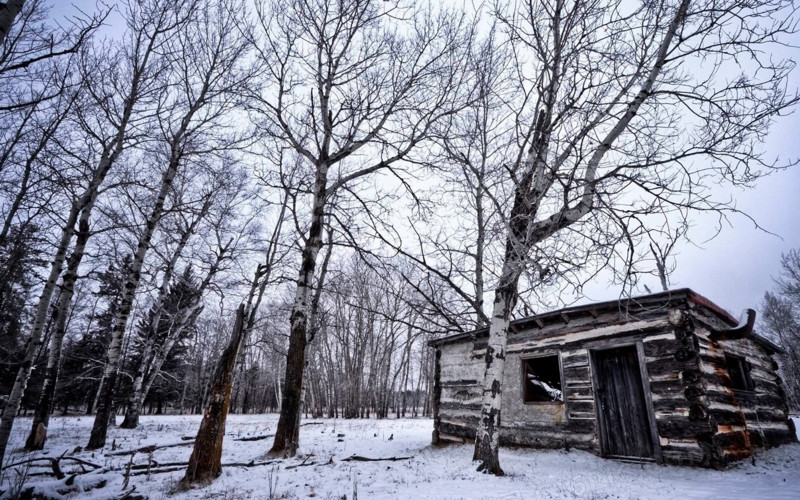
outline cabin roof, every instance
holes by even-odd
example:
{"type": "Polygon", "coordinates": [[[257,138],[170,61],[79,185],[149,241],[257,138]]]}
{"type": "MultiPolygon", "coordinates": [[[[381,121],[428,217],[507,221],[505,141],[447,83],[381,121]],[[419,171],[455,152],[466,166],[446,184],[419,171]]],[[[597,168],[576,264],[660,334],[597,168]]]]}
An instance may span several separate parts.
{"type": "MultiPolygon", "coordinates": [[[[736,318],[720,306],[689,288],[678,289],[621,299],[573,306],[518,319],[511,321],[509,328],[511,332],[519,332],[533,325],[541,326],[545,323],[554,320],[567,320],[571,317],[576,317],[590,314],[594,315],[615,310],[624,311],[632,316],[641,311],[662,308],[666,314],[669,307],[688,301],[705,307],[713,312],[720,318],[731,326],[735,326],[739,323],[736,318]]],[[[488,326],[477,329],[448,336],[428,341],[429,346],[435,347],[443,344],[459,342],[487,336],[489,331],[488,326]]],[[[754,341],[773,352],[783,352],[782,348],[771,341],[754,332],[749,335],[754,341]]]]}

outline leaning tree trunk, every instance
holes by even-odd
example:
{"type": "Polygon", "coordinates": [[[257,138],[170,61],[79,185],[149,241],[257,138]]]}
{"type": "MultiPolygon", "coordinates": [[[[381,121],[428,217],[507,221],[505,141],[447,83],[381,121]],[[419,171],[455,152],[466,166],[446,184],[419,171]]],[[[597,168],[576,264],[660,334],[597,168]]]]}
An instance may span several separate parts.
{"type": "Polygon", "coordinates": [[[71,239],[74,233],[74,226],[77,220],[80,209],[80,203],[76,202],[72,207],[62,232],[62,236],[56,253],[51,264],[51,269],[40,296],[31,331],[31,336],[27,343],[25,353],[3,412],[2,420],[0,422],[0,464],[3,463],[4,456],[14,422],[22,400],[33,366],[35,356],[42,344],[42,336],[46,323],[47,314],[57,281],[61,273],[71,239]]]}
{"type": "Polygon", "coordinates": [[[146,344],[140,365],[137,367],[130,395],[125,407],[125,415],[123,421],[120,425],[120,428],[129,429],[135,429],[138,425],[142,407],[147,393],[143,390],[145,382],[146,373],[151,369],[151,362],[153,358],[151,352],[153,347],[146,344]]]}
{"type": "Polygon", "coordinates": [[[312,217],[308,240],[303,250],[301,263],[294,302],[290,317],[290,331],[280,415],[273,445],[269,453],[273,455],[293,456],[297,449],[296,434],[295,429],[298,424],[298,415],[300,411],[307,339],[309,304],[318,253],[322,245],[323,220],[328,168],[327,164],[320,164],[317,169],[312,217]]]}
{"type": "Polygon", "coordinates": [[[137,428],[142,405],[147,393],[142,391],[148,371],[152,369],[152,363],[155,356],[153,352],[155,339],[164,311],[164,306],[175,269],[183,251],[194,233],[199,223],[211,207],[211,197],[209,197],[204,204],[198,216],[182,233],[177,246],[166,266],[164,272],[158,292],[157,305],[148,325],[142,360],[137,368],[133,384],[132,393],[126,405],[126,412],[125,417],[120,427],[130,429],[137,428]]]}
{"type": "MultiPolygon", "coordinates": [[[[211,85],[212,73],[207,73],[201,89],[187,109],[177,129],[171,136],[169,142],[169,158],[167,168],[163,175],[160,189],[153,208],[147,220],[144,232],[139,240],[132,264],[126,279],[120,304],[112,322],[111,341],[107,352],[104,376],[108,379],[98,403],[96,415],[89,443],[86,448],[91,449],[101,448],[105,444],[109,412],[113,399],[116,382],[117,369],[124,335],[138,285],[145,256],[150,248],[152,237],[156,227],[162,216],[167,195],[170,190],[184,154],[185,145],[191,143],[191,137],[187,137],[194,115],[207,103],[206,99],[211,85]]],[[[152,39],[145,56],[145,62],[155,44],[152,39]]],[[[134,80],[134,85],[138,84],[138,80],[134,80]]]]}
{"type": "Polygon", "coordinates": [[[50,349],[44,382],[34,415],[30,432],[25,444],[25,448],[30,451],[43,449],[47,434],[47,428],[52,410],[55,391],[58,378],[63,340],[66,330],[69,311],[80,266],[90,234],[89,219],[95,202],[91,199],[89,204],[83,209],[78,225],[79,229],[77,235],[75,246],[68,260],[67,269],[64,275],[61,289],[55,314],[56,318],[55,327],[50,340],[50,349]]]}
{"type": "MultiPolygon", "coordinates": [[[[13,423],[29,379],[35,354],[41,344],[41,335],[56,283],[66,257],[66,253],[74,233],[74,226],[82,209],[93,205],[99,193],[99,189],[116,160],[124,149],[124,141],[134,105],[138,99],[139,78],[143,74],[139,71],[135,73],[130,92],[125,102],[120,122],[117,126],[114,138],[104,149],[91,181],[81,198],[73,204],[65,226],[62,231],[62,237],[51,267],[51,271],[42,291],[37,308],[26,353],[10,394],[0,424],[0,463],[2,463],[13,423]]],[[[7,33],[3,27],[6,17],[15,8],[21,8],[23,2],[11,1],[0,13],[0,43],[7,33]]],[[[152,44],[144,57],[144,66],[152,49],[152,44]]],[[[14,13],[8,21],[9,25],[13,20],[14,13]]]]}
{"type": "MultiPolygon", "coordinates": [[[[137,427],[144,402],[163,365],[182,336],[187,326],[191,325],[203,309],[202,296],[215,277],[227,255],[230,245],[221,247],[215,259],[197,290],[197,296],[194,303],[182,309],[173,323],[168,335],[160,349],[154,351],[154,346],[149,343],[141,364],[137,371],[133,386],[133,393],[128,403],[124,420],[120,427],[132,429],[137,427]]],[[[151,325],[151,339],[155,334],[155,326],[151,325]]],[[[163,314],[159,312],[157,316],[163,314]]]]}
{"type": "Polygon", "coordinates": [[[142,410],[143,404],[164,363],[171,353],[187,324],[191,322],[193,317],[197,315],[202,309],[202,304],[198,303],[193,307],[184,312],[184,315],[178,320],[175,332],[173,332],[159,351],[151,355],[150,360],[144,370],[143,375],[135,380],[134,395],[131,399],[127,408],[124,420],[120,427],[132,429],[137,427],[142,410]]]}
{"type": "Polygon", "coordinates": [[[230,342],[219,359],[209,389],[209,402],[205,409],[185,475],[181,482],[184,487],[201,482],[210,482],[221,474],[221,458],[226,419],[230,402],[233,375],[239,349],[243,339],[245,310],[243,303],[237,310],[235,323],[230,342]]]}
{"type": "Polygon", "coordinates": [[[124,335],[141,276],[141,271],[145,257],[150,247],[153,234],[163,212],[165,201],[177,172],[180,154],[174,150],[169,165],[163,176],[159,193],[154,206],[148,218],[144,232],[140,238],[134,258],[128,271],[119,306],[115,313],[112,323],[111,341],[107,353],[103,377],[105,381],[97,405],[94,423],[87,449],[96,449],[101,448],[105,445],[111,409],[117,381],[117,372],[124,335]]]}

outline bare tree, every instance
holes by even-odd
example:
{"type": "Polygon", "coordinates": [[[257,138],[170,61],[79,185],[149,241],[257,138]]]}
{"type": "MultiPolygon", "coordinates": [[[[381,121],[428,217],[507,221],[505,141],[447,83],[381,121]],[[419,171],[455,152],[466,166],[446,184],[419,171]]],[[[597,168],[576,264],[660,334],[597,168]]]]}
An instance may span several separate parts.
{"type": "Polygon", "coordinates": [[[68,80],[59,81],[50,74],[54,67],[70,60],[84,48],[87,42],[110,13],[110,9],[105,7],[89,15],[79,11],[77,15],[55,22],[50,17],[50,7],[45,0],[30,0],[25,3],[15,0],[0,5],[0,91],[0,113],[19,112],[30,106],[37,106],[57,97],[74,83],[68,80]]]}
{"type": "Polygon", "coordinates": [[[783,382],[787,390],[786,394],[790,407],[796,410],[800,408],[800,250],[794,249],[782,255],[780,276],[776,279],[776,290],[772,292],[766,292],[761,305],[763,327],[767,334],[773,337],[783,348],[785,352],[778,355],[783,382]]]}
{"type": "MultiPolygon", "coordinates": [[[[61,230],[46,280],[43,286],[34,315],[29,339],[0,423],[0,463],[4,456],[11,430],[29,379],[35,356],[41,345],[49,307],[59,277],[61,273],[80,213],[86,207],[90,207],[95,201],[100,187],[115,157],[111,156],[106,157],[82,179],[85,183],[82,193],[72,198],[70,207],[61,230]]],[[[39,84],[45,84],[45,92],[51,92],[59,100],[51,111],[51,122],[44,126],[32,150],[28,152],[24,161],[24,168],[18,192],[13,201],[4,222],[2,235],[4,239],[22,201],[27,194],[29,176],[42,151],[48,146],[55,134],[71,111],[77,95],[73,89],[67,92],[66,88],[73,80],[65,66],[49,66],[49,70],[58,77],[43,79],[39,84]],[[47,88],[46,83],[58,83],[55,89],[47,88]]],[[[30,58],[26,50],[41,51],[47,46],[40,41],[32,47],[28,46],[40,33],[30,33],[23,28],[4,55],[6,64],[2,66],[0,77],[9,78],[16,71],[40,60],[53,58],[57,54],[51,51],[21,62],[8,64],[8,58],[21,52],[30,58]],[[21,43],[22,49],[14,48],[15,43],[21,43]]],[[[84,29],[72,49],[62,53],[74,53],[100,23],[99,19],[93,19],[84,29]]],[[[16,145],[27,118],[26,118],[3,155],[4,162],[16,145]]],[[[41,15],[41,2],[34,2],[26,15],[32,16],[41,15]]],[[[2,111],[15,110],[31,103],[16,102],[3,107],[2,111]]],[[[39,91],[36,103],[44,99],[39,91]]],[[[122,124],[122,131],[118,134],[123,136],[126,124],[122,124]]]]}
{"type": "MultiPolygon", "coordinates": [[[[141,355],[134,373],[132,390],[129,395],[123,428],[133,428],[137,426],[144,402],[154,383],[161,373],[161,369],[173,351],[188,335],[196,317],[201,313],[204,307],[204,295],[218,287],[219,275],[223,274],[234,260],[243,257],[243,247],[249,243],[246,224],[236,219],[242,218],[236,209],[247,199],[249,191],[245,185],[251,179],[247,176],[238,174],[233,162],[225,161],[220,166],[220,171],[213,172],[210,179],[205,176],[193,176],[201,185],[200,196],[190,204],[200,206],[191,211],[174,207],[182,221],[179,240],[169,260],[165,263],[164,272],[144,328],[144,335],[140,345],[141,355]],[[165,308],[175,268],[190,239],[197,231],[209,249],[209,256],[204,258],[200,265],[203,275],[193,297],[177,310],[167,312],[165,308]]],[[[188,259],[189,265],[202,259],[188,259]]]]}
{"type": "Polygon", "coordinates": [[[290,322],[290,335],[280,417],[271,453],[293,455],[297,447],[294,439],[302,392],[309,310],[318,253],[322,245],[323,221],[331,199],[341,191],[355,192],[359,181],[380,171],[395,175],[400,161],[407,158],[430,134],[432,125],[458,108],[459,62],[458,52],[465,39],[457,20],[450,14],[393,7],[381,2],[358,0],[332,3],[321,1],[304,1],[261,3],[257,6],[261,35],[254,43],[265,70],[265,91],[253,97],[260,127],[276,146],[269,146],[279,152],[286,147],[292,148],[303,161],[301,179],[313,179],[294,188],[309,195],[307,229],[298,228],[303,236],[302,253],[290,322]]]}
{"type": "MultiPolygon", "coordinates": [[[[132,391],[128,398],[125,419],[121,425],[122,428],[135,428],[138,424],[141,408],[152,381],[158,373],[160,366],[169,354],[174,343],[181,337],[180,333],[186,325],[181,311],[172,314],[182,317],[166,317],[165,307],[176,268],[187,245],[202,221],[209,213],[213,200],[213,192],[207,192],[199,202],[200,206],[195,213],[180,213],[184,224],[179,224],[177,244],[170,257],[165,263],[155,302],[151,307],[153,311],[148,320],[143,341],[142,355],[135,372],[132,391]],[[164,323],[169,323],[167,338],[159,340],[163,343],[160,347],[156,346],[157,337],[164,323]],[[158,354],[154,351],[159,350],[158,354]]],[[[218,263],[223,259],[227,249],[224,243],[220,242],[219,249],[219,260],[210,269],[207,277],[198,289],[201,295],[208,285],[219,267],[218,263]]],[[[194,316],[193,311],[186,315],[187,319],[194,316]]],[[[194,305],[188,308],[194,309],[194,305]]]]}
{"type": "Polygon", "coordinates": [[[661,235],[661,240],[651,232],[648,233],[650,241],[649,248],[652,256],[655,262],[656,270],[663,291],[669,290],[669,276],[674,271],[675,267],[673,251],[678,243],[685,238],[688,230],[688,225],[684,223],[679,225],[674,231],[667,224],[662,230],[654,234],[661,235]]]}
{"type": "MultiPolygon", "coordinates": [[[[119,101],[97,93],[92,94],[94,115],[77,114],[77,119],[92,138],[99,143],[100,151],[95,163],[86,162],[86,187],[72,201],[50,269],[50,273],[41,293],[31,329],[31,336],[22,366],[18,373],[0,429],[0,449],[4,449],[32,367],[32,360],[42,341],[42,334],[51,300],[58,280],[78,221],[85,229],[102,186],[110,170],[130,142],[130,127],[137,107],[147,96],[153,76],[157,50],[161,42],[161,37],[175,28],[174,21],[164,12],[159,16],[151,11],[145,13],[132,9],[128,21],[142,29],[135,31],[130,47],[119,48],[119,54],[129,54],[124,60],[127,64],[128,74],[119,79],[108,77],[113,88],[120,90],[119,101]]],[[[95,75],[98,65],[106,61],[101,58],[88,56],[81,62],[83,75],[95,82],[89,75],[95,75]]],[[[60,313],[63,318],[71,298],[70,288],[74,285],[75,274],[71,273],[68,277],[72,282],[68,287],[60,313]]],[[[73,254],[75,258],[74,268],[79,266],[85,244],[84,240],[73,254]]],[[[85,88],[90,92],[100,92],[104,85],[87,84],[85,88]]],[[[84,239],[88,237],[88,232],[83,232],[84,239]]]]}
{"type": "Polygon", "coordinates": [[[181,483],[185,488],[197,483],[209,482],[214,479],[220,474],[222,469],[221,462],[222,446],[225,432],[225,424],[230,402],[231,390],[233,382],[233,374],[239,349],[243,339],[245,318],[248,312],[242,303],[237,310],[234,326],[229,342],[219,359],[216,365],[209,390],[209,404],[205,408],[192,453],[190,457],[186,473],[181,483]]]}
{"type": "Polygon", "coordinates": [[[282,256],[279,247],[288,204],[289,196],[285,195],[278,211],[277,217],[266,248],[264,252],[264,262],[257,265],[249,289],[245,302],[240,305],[237,311],[233,331],[228,345],[218,359],[208,390],[208,404],[204,405],[203,416],[195,444],[182,484],[186,488],[193,484],[211,481],[221,473],[221,456],[225,425],[230,403],[236,365],[244,363],[240,351],[247,338],[256,326],[257,314],[266,287],[273,282],[273,273],[282,256]]]}
{"type": "MultiPolygon", "coordinates": [[[[238,95],[250,74],[241,67],[246,51],[244,42],[236,37],[235,26],[239,25],[241,11],[221,2],[175,6],[170,3],[158,2],[151,6],[158,19],[176,19],[175,26],[181,26],[173,38],[165,40],[163,50],[170,55],[170,71],[163,74],[161,84],[163,105],[158,114],[162,148],[155,151],[148,159],[164,165],[160,185],[139,237],[126,280],[123,296],[115,317],[103,376],[104,382],[88,447],[94,449],[104,447],[124,337],[136,293],[141,277],[141,271],[156,228],[164,213],[166,200],[179,169],[193,159],[232,147],[241,139],[237,136],[220,132],[227,114],[236,106],[238,95]]],[[[138,32],[138,26],[131,26],[134,33],[138,32]]]]}
{"type": "Polygon", "coordinates": [[[693,209],[715,211],[732,210],[731,206],[716,201],[707,190],[715,183],[747,184],[758,176],[759,169],[771,166],[758,151],[757,141],[766,131],[772,119],[798,100],[782,90],[792,63],[772,60],[761,52],[795,29],[788,2],[768,0],[746,5],[731,2],[709,4],[690,1],[647,3],[629,7],[617,2],[550,0],[531,0],[512,7],[499,6],[494,10],[514,60],[508,75],[516,80],[516,90],[505,97],[515,126],[507,178],[513,187],[513,200],[505,215],[505,248],[495,293],[485,363],[482,410],[477,432],[474,458],[480,461],[479,470],[502,475],[498,454],[502,385],[509,320],[519,297],[519,280],[532,260],[549,241],[561,239],[610,244],[610,248],[627,241],[627,228],[648,215],[693,209]],[[721,77],[728,72],[741,73],[740,63],[759,76],[721,77]],[[754,67],[743,61],[751,57],[758,61],[754,67]]]}

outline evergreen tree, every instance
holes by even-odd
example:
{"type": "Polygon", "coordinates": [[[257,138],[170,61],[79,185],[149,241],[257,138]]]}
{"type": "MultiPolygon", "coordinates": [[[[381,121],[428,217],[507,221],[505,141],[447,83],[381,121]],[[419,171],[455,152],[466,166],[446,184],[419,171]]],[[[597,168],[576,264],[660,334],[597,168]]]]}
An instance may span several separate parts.
{"type": "Polygon", "coordinates": [[[109,341],[111,322],[119,304],[126,270],[132,259],[127,255],[120,264],[112,263],[107,270],[98,276],[100,287],[94,295],[102,299],[106,304],[105,311],[90,319],[95,326],[70,342],[65,343],[62,368],[56,393],[56,408],[61,407],[66,411],[70,407],[87,407],[87,413],[92,413],[94,398],[98,391],[103,369],[102,363],[109,341]]]}
{"type": "Polygon", "coordinates": [[[0,241],[0,391],[6,394],[10,392],[25,345],[25,337],[23,333],[27,317],[26,303],[29,303],[30,293],[40,279],[36,272],[43,266],[41,243],[38,227],[31,225],[13,226],[8,233],[7,237],[0,241]]]}
{"type": "MultiPolygon", "coordinates": [[[[178,326],[176,322],[181,318],[186,310],[192,308],[200,299],[199,285],[191,267],[189,265],[179,277],[172,283],[162,305],[154,304],[140,321],[130,349],[130,366],[145,370],[149,373],[152,369],[151,362],[156,353],[162,349],[168,338],[172,336],[178,326]]],[[[187,341],[194,333],[194,318],[192,317],[189,324],[183,327],[177,341],[169,352],[159,371],[159,375],[148,392],[144,403],[162,410],[164,405],[176,402],[180,399],[182,391],[182,382],[186,369],[187,341]]],[[[125,379],[132,380],[134,375],[125,379]]]]}

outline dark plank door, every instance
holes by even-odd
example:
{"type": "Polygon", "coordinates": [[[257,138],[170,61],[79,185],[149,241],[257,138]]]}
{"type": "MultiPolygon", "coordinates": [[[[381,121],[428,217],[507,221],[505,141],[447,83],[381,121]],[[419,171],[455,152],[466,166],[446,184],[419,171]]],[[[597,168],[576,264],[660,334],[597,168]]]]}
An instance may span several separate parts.
{"type": "Polygon", "coordinates": [[[635,346],[617,348],[594,351],[593,356],[596,375],[599,418],[600,440],[603,455],[611,457],[635,457],[654,458],[654,447],[651,436],[648,414],[643,388],[637,353],[635,346]]]}

